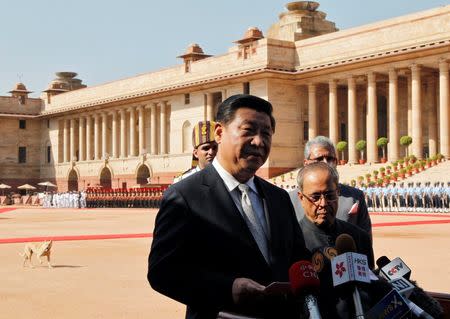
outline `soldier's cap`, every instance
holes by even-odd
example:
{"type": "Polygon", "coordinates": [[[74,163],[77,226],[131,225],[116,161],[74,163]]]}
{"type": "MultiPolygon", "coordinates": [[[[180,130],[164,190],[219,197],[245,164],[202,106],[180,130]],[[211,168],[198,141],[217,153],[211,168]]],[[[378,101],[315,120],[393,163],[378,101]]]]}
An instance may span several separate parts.
{"type": "Polygon", "coordinates": [[[207,143],[215,141],[215,136],[214,132],[216,123],[213,121],[200,121],[194,126],[192,134],[192,139],[193,147],[196,148],[201,145],[207,143]]]}

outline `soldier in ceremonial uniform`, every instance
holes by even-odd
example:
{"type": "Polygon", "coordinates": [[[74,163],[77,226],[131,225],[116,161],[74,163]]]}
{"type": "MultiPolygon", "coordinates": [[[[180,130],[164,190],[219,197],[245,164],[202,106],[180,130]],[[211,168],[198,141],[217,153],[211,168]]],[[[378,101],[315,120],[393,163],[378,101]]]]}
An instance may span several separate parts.
{"type": "Polygon", "coordinates": [[[175,183],[199,171],[204,168],[211,163],[216,155],[218,146],[215,140],[214,132],[215,128],[215,122],[211,121],[199,121],[195,126],[193,130],[192,137],[194,150],[193,151],[193,155],[192,168],[182,174],[174,179],[174,183],[175,183]]]}

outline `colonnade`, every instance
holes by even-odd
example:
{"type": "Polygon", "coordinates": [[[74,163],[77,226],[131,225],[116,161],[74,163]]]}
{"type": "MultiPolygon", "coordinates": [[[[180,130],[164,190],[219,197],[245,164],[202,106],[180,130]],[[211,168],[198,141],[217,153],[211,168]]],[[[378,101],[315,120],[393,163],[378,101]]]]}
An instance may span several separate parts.
{"type": "Polygon", "coordinates": [[[100,160],[107,157],[114,158],[120,158],[135,157],[148,152],[152,155],[167,154],[168,150],[168,117],[170,112],[167,101],[144,105],[95,111],[88,114],[84,114],[63,118],[59,129],[63,131],[60,135],[62,137],[60,162],[76,161],[100,160]],[[145,122],[149,117],[149,123],[145,122]]]}
{"type": "MultiPolygon", "coordinates": [[[[398,84],[399,70],[393,67],[382,73],[369,72],[365,74],[366,92],[366,126],[365,130],[367,143],[366,153],[368,162],[377,162],[379,158],[376,142],[379,137],[378,131],[377,100],[377,77],[387,78],[388,122],[388,160],[395,160],[400,158],[400,136],[399,121],[401,116],[408,116],[408,135],[412,137],[411,152],[419,158],[423,158],[424,134],[424,127],[428,126],[428,146],[430,155],[440,153],[449,159],[450,155],[450,135],[449,66],[447,60],[439,60],[439,70],[432,70],[417,64],[411,64],[406,73],[408,83],[407,87],[408,107],[407,114],[399,114],[399,91],[398,84]],[[423,95],[422,84],[426,84],[427,89],[423,95]],[[435,99],[438,88],[438,101],[435,99]],[[425,105],[429,111],[425,113],[425,105]],[[427,76],[423,72],[426,68],[427,76]],[[436,72],[439,76],[433,76],[436,72]]],[[[348,76],[346,80],[347,92],[347,122],[349,162],[353,163],[357,162],[356,141],[362,137],[358,136],[358,113],[362,111],[362,106],[357,104],[357,95],[356,76],[348,76]]],[[[328,104],[329,137],[335,145],[339,138],[339,125],[337,87],[337,79],[330,79],[328,83],[328,104]]],[[[323,118],[318,110],[317,91],[318,82],[309,82],[308,87],[308,128],[309,138],[320,135],[319,126],[319,117],[323,118]]]]}

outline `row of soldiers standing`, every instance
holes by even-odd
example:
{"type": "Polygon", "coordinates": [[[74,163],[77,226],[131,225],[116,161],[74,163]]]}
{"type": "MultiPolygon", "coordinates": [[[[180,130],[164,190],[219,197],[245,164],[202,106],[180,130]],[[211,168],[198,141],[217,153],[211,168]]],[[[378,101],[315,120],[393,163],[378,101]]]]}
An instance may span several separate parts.
{"type": "Polygon", "coordinates": [[[87,193],[84,191],[71,191],[67,192],[58,193],[54,192],[47,192],[43,193],[42,198],[42,204],[44,208],[86,208],[86,203],[87,193]]]}
{"type": "Polygon", "coordinates": [[[446,185],[442,182],[437,182],[432,185],[430,181],[423,184],[419,182],[415,183],[400,183],[399,185],[393,184],[386,187],[368,187],[362,186],[360,189],[364,192],[366,201],[369,211],[404,212],[450,212],[450,181],[446,185]]]}
{"type": "Polygon", "coordinates": [[[161,186],[162,187],[144,188],[121,189],[123,188],[114,189],[88,188],[86,192],[87,192],[86,204],[88,208],[159,208],[162,199],[163,193],[167,187],[161,186]]]}

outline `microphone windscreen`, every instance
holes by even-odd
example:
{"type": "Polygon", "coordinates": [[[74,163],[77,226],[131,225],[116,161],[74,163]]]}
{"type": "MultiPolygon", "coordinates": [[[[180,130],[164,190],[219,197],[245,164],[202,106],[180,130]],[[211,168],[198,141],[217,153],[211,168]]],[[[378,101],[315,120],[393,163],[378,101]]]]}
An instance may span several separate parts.
{"type": "Polygon", "coordinates": [[[353,238],[348,234],[343,234],[339,235],[336,239],[336,249],[339,255],[342,254],[349,252],[356,252],[356,244],[353,238]]]}
{"type": "Polygon", "coordinates": [[[290,267],[289,272],[289,278],[291,286],[291,289],[294,295],[298,295],[317,294],[319,290],[320,286],[320,281],[316,272],[311,262],[302,260],[295,263],[290,267]]]}
{"type": "Polygon", "coordinates": [[[388,257],[384,256],[382,256],[377,259],[376,263],[379,269],[383,268],[385,266],[391,262],[391,261],[388,257]]]}

